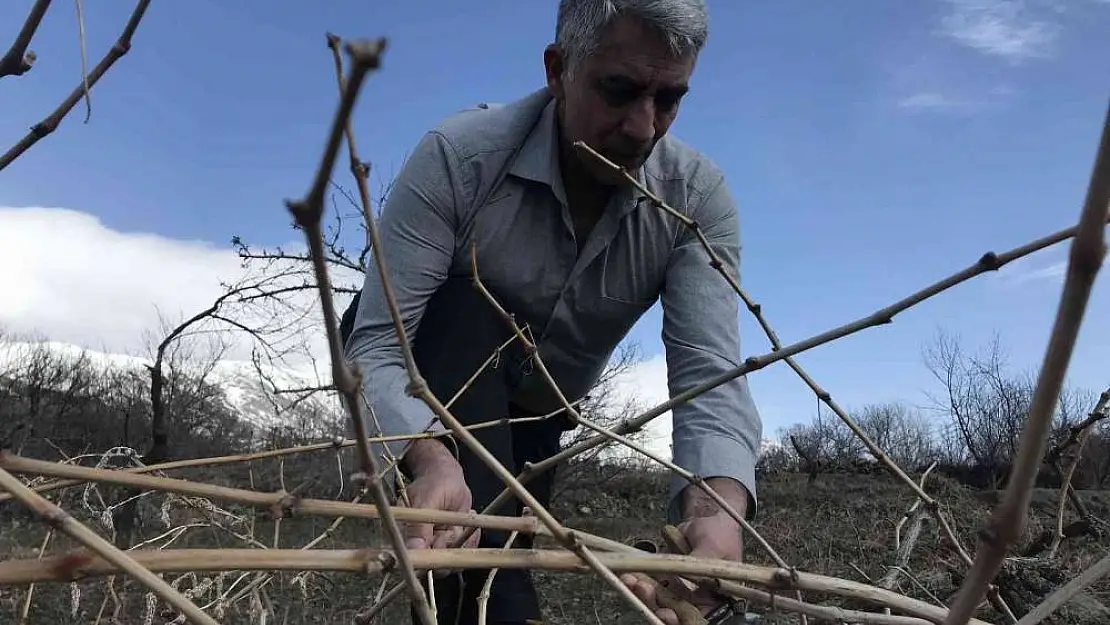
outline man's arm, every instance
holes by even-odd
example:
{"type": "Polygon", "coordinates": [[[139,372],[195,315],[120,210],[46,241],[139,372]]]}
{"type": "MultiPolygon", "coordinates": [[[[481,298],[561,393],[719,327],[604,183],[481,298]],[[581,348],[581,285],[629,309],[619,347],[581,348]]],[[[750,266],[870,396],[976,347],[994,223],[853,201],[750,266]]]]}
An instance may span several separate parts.
{"type": "MultiPolygon", "coordinates": [[[[382,212],[378,227],[387,272],[407,336],[412,339],[431,296],[447,277],[453,260],[455,245],[456,207],[466,191],[467,181],[454,150],[441,135],[431,132],[423,137],[397,177],[382,212]]],[[[365,394],[377,418],[367,415],[367,426],[372,436],[379,427],[385,436],[442,430],[442,426],[422,400],[407,394],[408,375],[390,310],[384,292],[378,264],[371,256],[351,336],[346,345],[346,356],[359,367],[363,377],[365,394]]],[[[387,446],[394,457],[399,458],[411,448],[403,442],[392,442],[387,446]]],[[[375,444],[371,448],[385,467],[388,460],[383,445],[375,444]]]]}
{"type": "MultiPolygon", "coordinates": [[[[723,276],[710,265],[710,257],[694,233],[684,227],[669,261],[663,294],[663,340],[667,357],[669,385],[673,397],[715,375],[740,365],[738,297],[723,276]]],[[[746,516],[754,515],[756,499],[755,469],[762,433],[761,420],[748,388],[747,379],[742,376],[704,393],[672,410],[674,463],[706,479],[709,485],[746,516]]],[[[739,279],[739,228],[735,202],[722,179],[703,198],[691,213],[730,275],[739,279]]],[[[677,475],[671,477],[668,519],[675,524],[685,518],[708,515],[718,507],[705,493],[677,475]]]]}

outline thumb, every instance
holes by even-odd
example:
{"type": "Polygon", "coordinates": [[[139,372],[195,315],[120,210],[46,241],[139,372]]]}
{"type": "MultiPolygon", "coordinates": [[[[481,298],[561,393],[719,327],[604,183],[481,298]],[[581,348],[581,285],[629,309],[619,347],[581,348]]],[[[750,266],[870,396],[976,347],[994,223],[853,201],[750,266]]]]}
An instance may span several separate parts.
{"type": "Polygon", "coordinates": [[[432,524],[426,523],[410,523],[405,525],[405,527],[403,535],[405,539],[405,546],[409,549],[423,549],[427,548],[431,545],[433,534],[433,528],[432,524]]]}
{"type": "MultiPolygon", "coordinates": [[[[405,540],[405,546],[409,549],[423,549],[431,547],[433,536],[433,524],[421,522],[410,522],[402,524],[402,535],[405,540]]],[[[423,507],[423,501],[418,501],[419,497],[413,497],[411,492],[409,505],[415,508],[423,507]]]]}

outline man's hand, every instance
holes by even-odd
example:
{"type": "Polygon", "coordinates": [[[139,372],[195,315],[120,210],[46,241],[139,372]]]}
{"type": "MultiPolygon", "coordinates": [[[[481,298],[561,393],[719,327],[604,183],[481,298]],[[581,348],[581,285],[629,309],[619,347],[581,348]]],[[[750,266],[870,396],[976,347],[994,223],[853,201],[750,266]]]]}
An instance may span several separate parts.
{"type": "MultiPolygon", "coordinates": [[[[740,524],[702,489],[692,485],[682,492],[682,505],[684,521],[677,527],[690,547],[689,556],[740,562],[743,555],[743,543],[740,524]]],[[[663,586],[678,598],[695,606],[704,617],[721,603],[720,598],[705,590],[688,591],[686,585],[675,577],[667,576],[654,580],[644,575],[621,575],[622,580],[667,625],[686,625],[689,621],[680,619],[676,611],[665,606],[659,588],[663,586]]],[[[738,482],[729,478],[711,478],[705,482],[740,515],[746,515],[748,500],[747,490],[738,482]]]]}
{"type": "MultiPolygon", "coordinates": [[[[472,512],[472,494],[465,481],[461,466],[443,443],[432,439],[419,439],[410,447],[403,460],[415,479],[405,487],[409,507],[461,512],[472,512]]],[[[435,525],[428,523],[403,523],[403,533],[408,549],[447,548],[463,535],[466,529],[461,526],[435,525]]],[[[463,546],[472,547],[477,545],[481,530],[476,530],[463,546]]]]}

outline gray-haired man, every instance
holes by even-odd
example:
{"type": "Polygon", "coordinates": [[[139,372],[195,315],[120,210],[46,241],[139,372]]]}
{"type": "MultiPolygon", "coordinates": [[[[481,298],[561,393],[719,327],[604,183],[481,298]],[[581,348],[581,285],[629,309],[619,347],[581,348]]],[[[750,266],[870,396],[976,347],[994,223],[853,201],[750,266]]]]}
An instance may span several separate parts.
{"type": "MultiPolygon", "coordinates": [[[[480,277],[500,303],[531,331],[545,364],[570,400],[580,398],[596,381],[616,345],[648,308],[661,299],[670,391],[676,394],[740,363],[737,297],[713,267],[695,235],[674,218],[648,203],[634,187],[571,145],[581,140],[630,173],[676,209],[696,220],[731,274],[738,270],[739,243],[737,210],[720,170],[700,153],[666,134],[677,114],[707,34],[707,15],[702,0],[561,0],[555,41],[543,51],[547,87],[503,106],[480,107],[451,116],[422,138],[396,180],[381,217],[382,250],[421,372],[439,398],[450,398],[513,332],[470,283],[470,245],[476,244],[480,277]]],[[[750,516],[755,508],[754,468],[763,426],[742,376],[673,410],[674,462],[703,477],[737,509],[750,516]]],[[[443,429],[429,409],[404,391],[408,379],[376,267],[370,267],[362,294],[346,314],[347,354],[363,370],[368,398],[386,435],[443,429]]],[[[464,445],[425,438],[410,445],[389,445],[412,480],[406,488],[413,506],[462,511],[485,508],[504,486],[464,445]]],[[[555,411],[562,406],[514,342],[501,355],[499,368],[486,368],[451,410],[464,424],[555,411]]],[[[739,525],[702,492],[676,477],[672,482],[667,518],[679,525],[698,556],[735,560],[743,557],[739,525]]],[[[568,421],[551,420],[476,430],[475,434],[512,472],[555,453],[568,421]]],[[[495,579],[489,606],[489,624],[519,624],[540,619],[539,603],[527,572],[500,571],[495,579]]],[[[453,622],[458,605],[463,625],[475,623],[475,599],[488,572],[470,570],[461,589],[454,578],[435,583],[441,623],[453,622]]],[[[416,524],[405,529],[411,548],[438,548],[452,543],[462,529],[416,524]]],[[[532,481],[528,488],[546,506],[552,477],[550,473],[532,481]]],[[[624,578],[653,607],[655,585],[624,578]]],[[[504,532],[482,532],[481,546],[504,545],[504,532]]],[[[690,599],[710,612],[717,600],[699,595],[690,599]]],[[[658,608],[663,622],[678,623],[674,611],[658,608]]],[[[495,513],[518,514],[516,501],[495,513]]]]}

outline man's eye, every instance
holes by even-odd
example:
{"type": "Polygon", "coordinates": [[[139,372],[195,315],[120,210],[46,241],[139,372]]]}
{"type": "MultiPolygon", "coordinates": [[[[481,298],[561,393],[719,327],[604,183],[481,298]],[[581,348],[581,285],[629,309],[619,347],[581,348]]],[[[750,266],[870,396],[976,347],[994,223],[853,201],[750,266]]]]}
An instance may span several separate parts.
{"type": "MultiPolygon", "coordinates": [[[[635,101],[644,94],[644,86],[620,80],[602,80],[597,83],[598,91],[609,106],[619,108],[627,106],[635,101]]],[[[684,96],[686,90],[682,88],[668,88],[655,93],[653,97],[657,109],[666,112],[670,112],[677,107],[684,96]]]]}
{"type": "Polygon", "coordinates": [[[657,109],[664,111],[669,111],[673,109],[678,105],[682,98],[682,94],[670,92],[660,92],[655,98],[657,109]]]}
{"type": "Polygon", "coordinates": [[[639,90],[631,87],[616,85],[602,85],[601,92],[606,101],[612,106],[623,106],[635,100],[640,94],[639,90]]]}
{"type": "Polygon", "coordinates": [[[687,92],[687,88],[683,87],[676,87],[674,88],[665,88],[656,93],[655,98],[656,106],[658,110],[669,112],[677,107],[687,92]]]}

